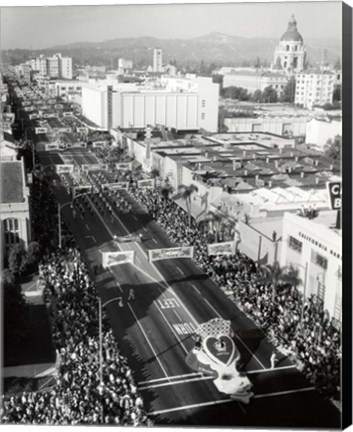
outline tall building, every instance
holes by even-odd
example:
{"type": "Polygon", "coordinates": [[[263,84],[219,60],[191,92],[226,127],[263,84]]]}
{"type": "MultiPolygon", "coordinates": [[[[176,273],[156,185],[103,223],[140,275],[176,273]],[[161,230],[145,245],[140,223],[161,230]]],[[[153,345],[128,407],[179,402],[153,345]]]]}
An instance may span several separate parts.
{"type": "Polygon", "coordinates": [[[59,74],[60,78],[66,79],[70,79],[71,80],[73,76],[72,71],[72,58],[68,57],[61,57],[61,55],[57,55],[59,56],[59,74]]]}
{"type": "Polygon", "coordinates": [[[162,53],[162,49],[156,48],[153,51],[153,71],[156,72],[162,72],[163,70],[163,63],[162,65],[163,58],[162,53]]]}
{"type": "Polygon", "coordinates": [[[272,69],[283,70],[288,74],[300,72],[304,70],[305,66],[306,52],[303,39],[297,29],[297,23],[293,14],[288,24],[287,31],[282,36],[274,54],[274,60],[272,65],[272,69]]]}
{"type": "Polygon", "coordinates": [[[73,75],[72,68],[72,58],[68,57],[63,57],[59,52],[51,57],[45,57],[42,55],[25,63],[31,66],[32,71],[37,72],[42,76],[47,76],[51,78],[55,78],[72,79],[73,75]]]}
{"type": "Polygon", "coordinates": [[[299,104],[308,109],[312,109],[314,105],[323,105],[327,103],[332,103],[335,83],[335,73],[328,71],[308,71],[308,72],[297,74],[296,77],[295,104],[299,104]]]}
{"type": "Polygon", "coordinates": [[[160,125],[178,130],[188,130],[192,131],[203,129],[215,133],[218,129],[218,111],[219,85],[212,82],[212,78],[199,77],[181,80],[180,87],[176,87],[175,79],[170,85],[165,80],[139,86],[135,84],[121,84],[104,81],[82,85],[82,114],[100,127],[107,129],[120,127],[124,129],[133,128],[144,128],[148,125],[160,125]]]}

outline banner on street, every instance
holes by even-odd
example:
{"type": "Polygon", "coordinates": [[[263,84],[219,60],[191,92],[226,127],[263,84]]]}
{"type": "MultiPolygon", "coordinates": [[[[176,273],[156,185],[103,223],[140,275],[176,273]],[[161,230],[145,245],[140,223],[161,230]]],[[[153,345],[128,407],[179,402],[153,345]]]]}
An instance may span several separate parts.
{"type": "Polygon", "coordinates": [[[120,251],[118,252],[102,252],[102,264],[103,268],[105,268],[116,265],[125,264],[127,263],[134,264],[134,257],[135,251],[120,251]]]}
{"type": "Polygon", "coordinates": [[[103,167],[99,164],[82,164],[81,167],[84,171],[95,170],[101,170],[102,168],[103,167]]]}
{"type": "Polygon", "coordinates": [[[102,185],[103,188],[114,189],[114,190],[118,189],[122,189],[127,190],[129,185],[129,183],[127,182],[118,182],[114,183],[107,183],[102,185]]]}
{"type": "Polygon", "coordinates": [[[51,143],[49,144],[45,144],[45,151],[58,150],[59,150],[59,144],[55,143],[51,143]]]}
{"type": "Polygon", "coordinates": [[[154,189],[155,183],[154,179],[148,179],[144,180],[138,180],[137,183],[139,188],[147,188],[154,189]]]}
{"type": "Polygon", "coordinates": [[[108,142],[106,141],[95,141],[97,142],[93,142],[92,145],[93,148],[105,148],[107,146],[108,142]]]}
{"type": "Polygon", "coordinates": [[[63,164],[59,165],[55,165],[57,175],[58,174],[71,174],[74,170],[74,165],[68,165],[63,164]]]}
{"type": "Polygon", "coordinates": [[[130,234],[132,235],[122,236],[117,236],[116,241],[117,239],[117,242],[125,243],[130,242],[140,242],[141,240],[139,236],[130,234]]]}
{"type": "Polygon", "coordinates": [[[36,127],[35,129],[35,133],[38,134],[44,133],[48,133],[48,128],[44,127],[36,127]]]}
{"type": "Polygon", "coordinates": [[[119,170],[132,170],[132,162],[128,162],[130,163],[118,163],[114,164],[116,165],[116,169],[119,170]]]}
{"type": "Polygon", "coordinates": [[[229,241],[227,242],[215,243],[207,245],[208,249],[208,255],[233,255],[235,252],[235,242],[233,241],[229,241]]]}
{"type": "Polygon", "coordinates": [[[89,129],[88,131],[88,127],[77,127],[76,130],[78,133],[88,133],[89,129]]]}
{"type": "Polygon", "coordinates": [[[193,258],[194,247],[192,246],[188,246],[184,247],[181,247],[161,249],[148,250],[149,258],[149,262],[152,262],[165,259],[186,258],[193,258]]]}

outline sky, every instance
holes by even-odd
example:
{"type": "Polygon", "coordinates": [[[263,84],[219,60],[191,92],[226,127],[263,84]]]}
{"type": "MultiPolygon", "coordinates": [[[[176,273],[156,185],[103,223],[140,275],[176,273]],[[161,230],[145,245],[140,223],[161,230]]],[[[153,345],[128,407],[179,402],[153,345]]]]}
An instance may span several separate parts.
{"type": "MultiPolygon", "coordinates": [[[[186,39],[201,36],[213,32],[246,37],[264,37],[279,38],[286,30],[289,19],[294,14],[298,24],[298,29],[304,38],[341,38],[341,5],[340,1],[300,2],[222,3],[215,1],[209,4],[150,4],[146,5],[136,4],[122,5],[78,6],[55,6],[5,7],[1,1],[1,36],[0,43],[2,49],[22,48],[27,49],[41,49],[81,41],[96,42],[118,38],[148,36],[166,39],[186,39]]],[[[36,4],[48,4],[42,1],[36,4]]]]}

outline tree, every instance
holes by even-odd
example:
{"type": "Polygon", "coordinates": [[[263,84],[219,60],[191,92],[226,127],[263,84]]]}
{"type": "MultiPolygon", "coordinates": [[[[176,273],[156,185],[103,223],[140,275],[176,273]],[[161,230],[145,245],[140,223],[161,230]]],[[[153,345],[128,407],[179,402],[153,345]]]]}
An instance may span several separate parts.
{"type": "Polygon", "coordinates": [[[208,221],[212,222],[212,226],[215,233],[215,242],[217,243],[219,238],[219,234],[221,223],[224,221],[225,217],[220,212],[216,212],[210,211],[206,214],[206,216],[205,220],[208,221]]]}
{"type": "Polygon", "coordinates": [[[295,288],[296,288],[303,283],[299,275],[299,269],[294,267],[293,265],[290,265],[286,270],[282,277],[283,281],[284,282],[295,288]]]}
{"type": "Polygon", "coordinates": [[[341,86],[342,85],[338,84],[334,86],[333,97],[333,102],[336,102],[341,101],[341,86]]]}
{"type": "Polygon", "coordinates": [[[13,278],[12,279],[10,271],[5,278],[3,276],[1,280],[3,308],[3,326],[4,346],[5,350],[20,346],[27,333],[28,325],[28,305],[21,291],[21,286],[15,282],[13,278]]]}
{"type": "Polygon", "coordinates": [[[198,191],[198,189],[196,185],[192,184],[190,186],[180,185],[175,193],[172,197],[173,200],[180,199],[186,200],[185,201],[186,205],[188,214],[188,224],[190,228],[191,222],[191,197],[194,193],[198,191]]]}
{"type": "Polygon", "coordinates": [[[252,96],[252,100],[255,102],[262,102],[263,96],[262,91],[258,89],[258,90],[255,91],[252,96]]]}
{"type": "Polygon", "coordinates": [[[325,155],[328,157],[339,161],[341,158],[342,138],[340,135],[336,135],[334,139],[335,140],[329,139],[327,142],[325,146],[325,155]]]}
{"type": "Polygon", "coordinates": [[[39,244],[39,243],[34,241],[29,244],[26,256],[26,266],[29,271],[36,271],[38,268],[38,264],[41,258],[42,254],[41,248],[39,244]]]}
{"type": "Polygon", "coordinates": [[[23,274],[25,269],[26,263],[26,253],[22,246],[19,244],[15,244],[11,249],[9,255],[9,269],[10,271],[13,275],[16,280],[23,274]]]}
{"type": "Polygon", "coordinates": [[[150,173],[152,179],[153,178],[159,177],[160,173],[158,169],[157,168],[153,168],[150,173]]]}
{"type": "Polygon", "coordinates": [[[265,88],[262,95],[262,101],[266,103],[276,103],[278,100],[277,92],[276,91],[272,86],[269,86],[265,88]]]}
{"type": "Polygon", "coordinates": [[[277,261],[272,264],[268,264],[268,265],[262,267],[262,268],[269,278],[271,286],[272,294],[272,301],[273,303],[277,300],[276,299],[278,288],[279,283],[284,282],[285,282],[287,270],[285,267],[281,267],[279,263],[277,261]]]}
{"type": "Polygon", "coordinates": [[[294,77],[291,77],[288,81],[283,90],[283,92],[280,98],[280,101],[283,102],[294,103],[295,97],[296,82],[294,77]]]}

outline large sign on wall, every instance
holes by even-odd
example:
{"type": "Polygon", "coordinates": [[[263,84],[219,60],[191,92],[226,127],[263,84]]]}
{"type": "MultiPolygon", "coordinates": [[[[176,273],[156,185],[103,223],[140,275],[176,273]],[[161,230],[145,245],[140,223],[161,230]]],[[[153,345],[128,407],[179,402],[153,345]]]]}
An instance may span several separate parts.
{"type": "Polygon", "coordinates": [[[342,182],[339,181],[335,182],[327,182],[326,185],[328,191],[329,205],[332,210],[341,210],[341,183],[342,182]]]}

